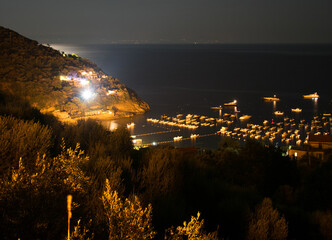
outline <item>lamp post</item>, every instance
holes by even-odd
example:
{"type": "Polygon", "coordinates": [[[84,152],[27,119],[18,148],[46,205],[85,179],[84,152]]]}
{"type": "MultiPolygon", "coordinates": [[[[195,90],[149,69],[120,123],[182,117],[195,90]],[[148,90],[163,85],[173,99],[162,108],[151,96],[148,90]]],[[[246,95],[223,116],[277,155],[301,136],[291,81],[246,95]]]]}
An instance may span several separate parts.
{"type": "Polygon", "coordinates": [[[68,219],[68,240],[70,240],[70,220],[72,216],[71,207],[72,199],[72,195],[67,195],[67,203],[68,219]]]}

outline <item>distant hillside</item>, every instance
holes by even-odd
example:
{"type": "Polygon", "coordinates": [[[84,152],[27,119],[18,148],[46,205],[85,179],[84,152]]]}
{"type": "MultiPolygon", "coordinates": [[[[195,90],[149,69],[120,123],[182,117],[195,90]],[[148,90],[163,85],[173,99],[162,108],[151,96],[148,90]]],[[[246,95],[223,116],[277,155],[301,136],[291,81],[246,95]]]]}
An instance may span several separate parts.
{"type": "Polygon", "coordinates": [[[94,63],[75,54],[68,55],[29,39],[9,29],[4,28],[0,26],[0,90],[9,93],[27,100],[34,106],[44,111],[50,111],[64,119],[86,116],[94,116],[112,114],[107,116],[143,113],[149,110],[148,104],[141,100],[134,91],[121,84],[118,79],[113,78],[105,73],[94,63]]]}

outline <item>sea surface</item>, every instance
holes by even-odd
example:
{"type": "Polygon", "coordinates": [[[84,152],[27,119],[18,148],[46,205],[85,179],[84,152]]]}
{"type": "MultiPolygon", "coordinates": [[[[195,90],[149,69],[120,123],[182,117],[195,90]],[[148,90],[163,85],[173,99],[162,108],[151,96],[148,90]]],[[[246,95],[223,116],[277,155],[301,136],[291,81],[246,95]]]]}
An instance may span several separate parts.
{"type": "Polygon", "coordinates": [[[194,146],[209,149],[216,149],[223,136],[211,135],[217,132],[221,126],[201,127],[195,130],[191,130],[175,127],[163,126],[146,122],[147,117],[160,119],[163,114],[174,118],[177,114],[194,114],[217,118],[222,118],[224,113],[234,114],[234,107],[223,107],[222,112],[210,109],[237,99],[238,117],[244,114],[253,116],[250,120],[244,123],[235,118],[235,123],[242,127],[249,123],[260,124],[265,120],[272,122],[282,121],[273,114],[276,110],[283,111],[286,117],[293,118],[297,122],[304,119],[308,122],[312,120],[314,116],[320,116],[324,113],[332,113],[332,45],[161,45],[75,45],[51,44],[53,48],[69,53],[75,53],[96,63],[106,73],[117,78],[128,87],[134,89],[142,99],[150,105],[151,111],[147,114],[125,119],[111,121],[102,123],[108,128],[112,129],[124,124],[134,122],[135,126],[129,130],[146,144],[168,142],[178,147],[194,146]],[[173,143],[173,137],[180,136],[187,139],[192,133],[201,134],[200,138],[173,143]],[[320,98],[316,101],[303,99],[302,95],[318,92],[320,98]],[[280,102],[264,102],[262,97],[275,95],[280,98],[280,102]],[[291,108],[302,108],[302,113],[293,114],[291,108]]]}

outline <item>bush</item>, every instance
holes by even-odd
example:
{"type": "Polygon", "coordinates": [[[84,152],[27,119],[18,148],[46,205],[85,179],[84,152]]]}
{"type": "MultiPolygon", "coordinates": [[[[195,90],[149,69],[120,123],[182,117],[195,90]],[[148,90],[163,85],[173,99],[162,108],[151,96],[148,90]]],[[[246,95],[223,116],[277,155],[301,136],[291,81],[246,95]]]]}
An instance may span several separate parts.
{"type": "Polygon", "coordinates": [[[288,231],[288,225],[284,217],[280,216],[279,212],[275,209],[273,209],[272,202],[270,198],[265,198],[260,205],[259,204],[251,218],[249,225],[247,240],[283,240],[287,239],[288,231]]]}
{"type": "Polygon", "coordinates": [[[32,121],[26,121],[17,119],[13,117],[4,117],[0,116],[0,144],[1,148],[0,155],[1,162],[0,169],[0,175],[4,174],[9,169],[12,167],[18,168],[18,161],[21,157],[27,170],[31,171],[35,161],[37,155],[43,156],[44,154],[48,154],[51,143],[51,130],[47,126],[43,126],[39,123],[35,123],[32,121]]]}

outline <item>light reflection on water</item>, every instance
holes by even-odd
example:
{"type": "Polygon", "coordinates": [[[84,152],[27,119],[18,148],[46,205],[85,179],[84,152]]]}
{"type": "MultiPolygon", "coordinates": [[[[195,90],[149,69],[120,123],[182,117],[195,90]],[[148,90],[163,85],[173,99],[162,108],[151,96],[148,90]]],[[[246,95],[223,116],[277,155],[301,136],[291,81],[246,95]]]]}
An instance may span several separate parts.
{"type": "Polygon", "coordinates": [[[273,111],[276,111],[277,107],[277,101],[273,101],[273,111]]]}
{"type": "Polygon", "coordinates": [[[311,100],[313,100],[313,104],[314,108],[313,106],[314,111],[313,109],[314,115],[317,115],[318,113],[318,98],[316,98],[311,100]]]}

